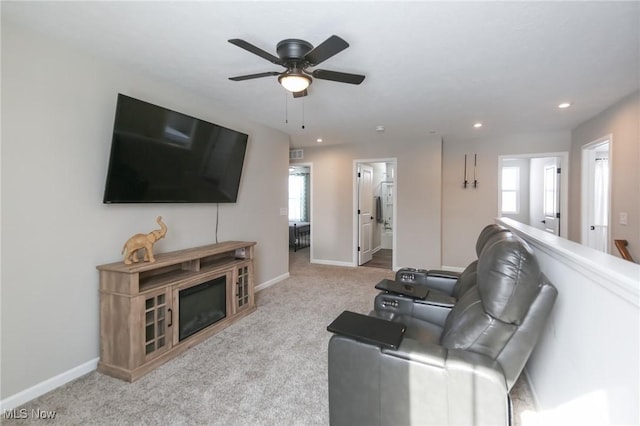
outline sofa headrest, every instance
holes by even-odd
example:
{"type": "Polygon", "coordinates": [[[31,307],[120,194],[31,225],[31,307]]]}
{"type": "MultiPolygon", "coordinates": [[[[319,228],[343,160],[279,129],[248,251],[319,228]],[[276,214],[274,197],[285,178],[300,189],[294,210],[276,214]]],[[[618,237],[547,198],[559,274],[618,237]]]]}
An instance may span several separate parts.
{"type": "Polygon", "coordinates": [[[503,233],[509,233],[509,230],[500,226],[496,224],[490,224],[485,227],[480,233],[477,240],[476,247],[476,251],[478,258],[479,258],[483,249],[487,244],[491,238],[498,234],[503,233]]]}
{"type": "Polygon", "coordinates": [[[529,246],[520,238],[510,233],[485,247],[478,262],[478,269],[477,284],[485,312],[503,322],[514,324],[520,324],[540,289],[540,271],[538,263],[529,246]]]}

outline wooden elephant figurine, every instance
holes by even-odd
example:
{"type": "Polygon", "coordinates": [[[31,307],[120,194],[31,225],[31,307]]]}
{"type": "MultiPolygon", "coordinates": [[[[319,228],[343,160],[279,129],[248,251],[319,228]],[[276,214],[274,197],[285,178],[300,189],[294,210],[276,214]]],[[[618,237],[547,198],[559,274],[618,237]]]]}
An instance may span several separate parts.
{"type": "Polygon", "coordinates": [[[153,231],[147,234],[136,234],[129,238],[123,247],[122,252],[124,255],[124,263],[128,265],[132,263],[138,263],[137,250],[145,249],[144,260],[151,263],[156,262],[153,253],[153,245],[157,240],[161,239],[166,235],[167,229],[166,225],[162,221],[162,217],[158,216],[156,220],[159,225],[160,225],[161,229],[153,231]]]}

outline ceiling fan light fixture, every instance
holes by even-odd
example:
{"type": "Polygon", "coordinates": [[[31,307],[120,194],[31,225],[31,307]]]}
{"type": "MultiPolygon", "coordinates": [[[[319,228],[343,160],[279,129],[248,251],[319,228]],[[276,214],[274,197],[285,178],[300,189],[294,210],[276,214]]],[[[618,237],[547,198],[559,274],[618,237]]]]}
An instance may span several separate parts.
{"type": "Polygon", "coordinates": [[[304,91],[311,83],[311,78],[299,72],[294,71],[281,74],[278,78],[279,83],[287,90],[294,93],[304,91]]]}

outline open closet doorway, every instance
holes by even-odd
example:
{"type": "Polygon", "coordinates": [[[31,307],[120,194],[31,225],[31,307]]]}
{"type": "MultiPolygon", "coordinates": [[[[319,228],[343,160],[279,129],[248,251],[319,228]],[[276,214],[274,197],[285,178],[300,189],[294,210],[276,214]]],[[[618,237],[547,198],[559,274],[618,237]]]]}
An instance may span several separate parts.
{"type": "Polygon", "coordinates": [[[288,217],[289,223],[288,232],[289,250],[294,253],[299,258],[303,257],[307,261],[311,260],[312,220],[311,216],[312,208],[311,180],[312,166],[310,163],[296,163],[289,165],[288,190],[288,217]]]}
{"type": "Polygon", "coordinates": [[[610,227],[610,183],[611,169],[610,164],[611,134],[585,145],[582,149],[582,207],[581,240],[582,244],[603,252],[609,253],[610,227]]]}
{"type": "Polygon", "coordinates": [[[396,265],[396,223],[397,211],[396,185],[397,163],[395,158],[388,159],[354,160],[354,234],[353,238],[354,250],[353,260],[354,265],[387,269],[394,269],[396,265]]]}

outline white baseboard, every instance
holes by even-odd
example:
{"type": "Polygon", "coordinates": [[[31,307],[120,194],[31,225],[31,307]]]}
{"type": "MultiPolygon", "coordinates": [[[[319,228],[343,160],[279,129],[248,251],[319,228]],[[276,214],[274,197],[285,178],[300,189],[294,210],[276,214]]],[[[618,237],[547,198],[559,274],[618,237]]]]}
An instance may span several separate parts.
{"type": "Polygon", "coordinates": [[[463,272],[465,268],[463,267],[448,266],[442,265],[441,268],[442,270],[446,270],[456,272],[463,272]]]}
{"type": "Polygon", "coordinates": [[[290,277],[290,276],[289,272],[286,273],[281,275],[265,282],[255,287],[255,291],[258,292],[267,288],[273,285],[290,277]]]}
{"type": "Polygon", "coordinates": [[[310,263],[328,265],[333,266],[354,267],[355,267],[355,265],[351,263],[348,262],[336,261],[317,259],[312,259],[311,258],[310,263]]]}
{"type": "Polygon", "coordinates": [[[96,358],[87,362],[46,380],[20,392],[4,399],[0,401],[0,412],[7,410],[11,410],[69,382],[95,370],[96,370],[99,358],[96,358]]]}
{"type": "MultiPolygon", "coordinates": [[[[31,387],[0,401],[0,412],[7,410],[11,410],[24,404],[40,396],[65,384],[97,369],[99,358],[96,358],[85,363],[35,385],[31,387]]],[[[290,275],[288,272],[254,287],[256,292],[260,291],[288,278],[290,275]]]]}
{"type": "Polygon", "coordinates": [[[535,389],[534,385],[531,380],[530,376],[527,369],[526,368],[523,370],[523,374],[524,373],[530,388],[534,406],[536,411],[539,411],[540,406],[538,402],[538,396],[535,389]]]}

